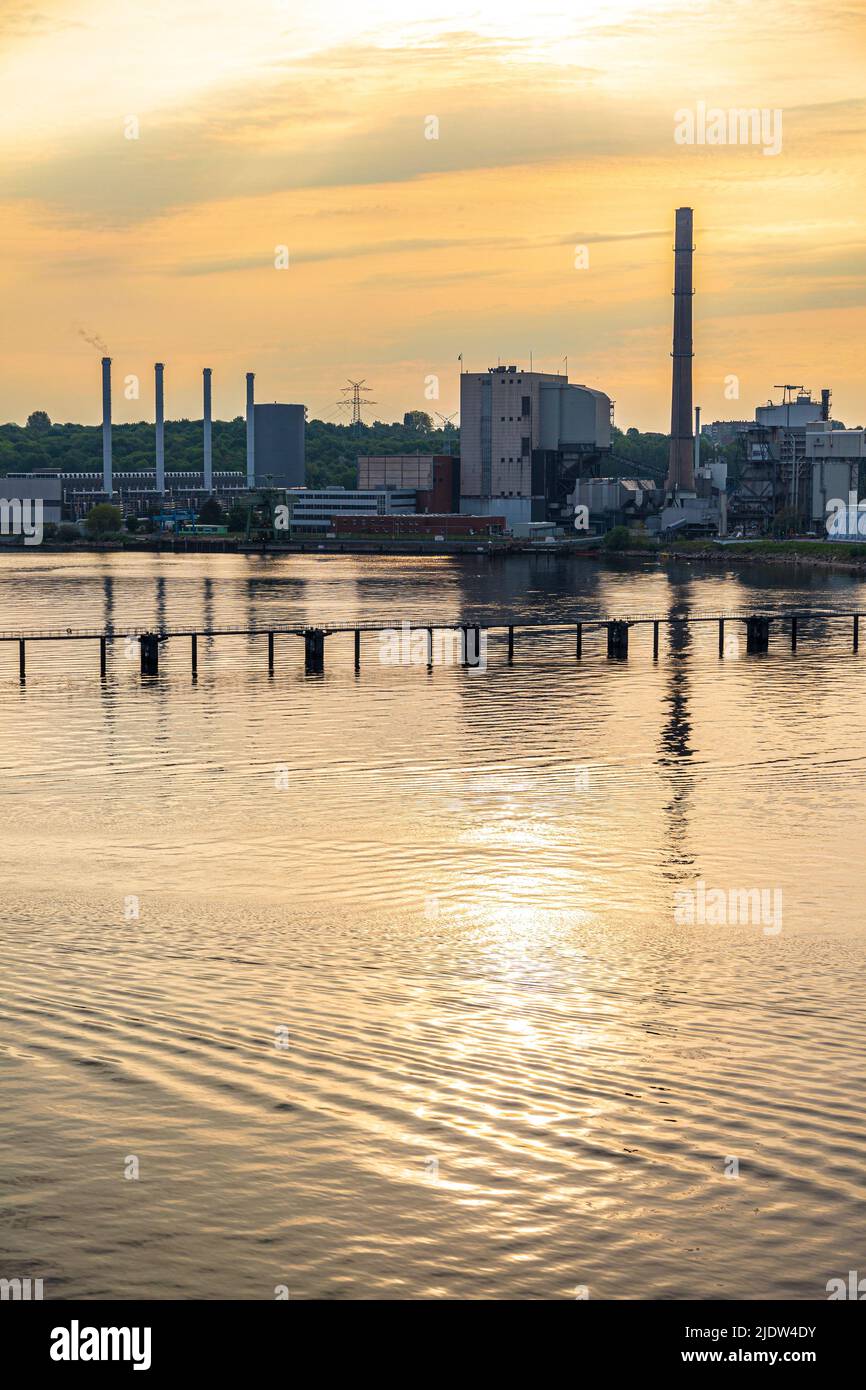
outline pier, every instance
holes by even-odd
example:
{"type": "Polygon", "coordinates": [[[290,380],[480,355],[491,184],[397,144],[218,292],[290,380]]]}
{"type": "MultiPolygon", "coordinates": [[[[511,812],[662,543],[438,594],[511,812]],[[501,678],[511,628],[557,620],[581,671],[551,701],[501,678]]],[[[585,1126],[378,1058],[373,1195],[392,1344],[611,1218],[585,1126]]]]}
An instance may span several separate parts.
{"type": "Polygon", "coordinates": [[[505,635],[505,663],[514,664],[521,635],[548,634],[552,651],[558,635],[571,633],[573,640],[568,649],[576,660],[583,659],[585,633],[605,632],[607,659],[624,662],[629,656],[630,630],[647,626],[652,628],[652,661],[659,661],[661,628],[712,623],[718,630],[718,657],[724,660],[726,626],[740,625],[744,632],[746,654],[762,654],[770,651],[771,632],[788,641],[791,652],[796,652],[809,622],[847,624],[851,634],[851,650],[858,653],[860,612],[836,610],[801,610],[793,611],[668,614],[659,613],[606,616],[579,614],[568,620],[521,622],[506,616],[485,622],[399,619],[316,625],[276,624],[265,626],[212,626],[200,628],[155,628],[144,624],[120,631],[92,628],[0,631],[0,643],[18,644],[19,682],[27,681],[27,644],[46,642],[91,642],[98,647],[100,677],[107,677],[109,647],[114,643],[138,642],[142,678],[159,676],[161,646],[169,642],[190,641],[190,674],[195,681],[199,667],[199,640],[233,636],[265,639],[268,674],[274,675],[276,638],[296,638],[303,642],[305,672],[309,675],[324,674],[326,638],[351,636],[355,672],[361,669],[363,635],[391,633],[411,638],[413,634],[425,633],[428,670],[434,667],[434,633],[452,633],[458,636],[460,664],[469,668],[480,666],[482,646],[488,632],[505,635]]]}

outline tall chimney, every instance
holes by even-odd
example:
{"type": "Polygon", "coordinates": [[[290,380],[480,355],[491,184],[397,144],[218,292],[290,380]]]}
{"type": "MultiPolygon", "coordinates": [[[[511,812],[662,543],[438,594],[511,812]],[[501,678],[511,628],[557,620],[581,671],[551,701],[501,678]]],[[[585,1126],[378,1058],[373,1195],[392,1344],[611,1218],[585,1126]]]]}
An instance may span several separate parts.
{"type": "Polygon", "coordinates": [[[693,213],[691,208],[678,208],[676,214],[673,339],[671,437],[666,487],[671,492],[694,493],[692,414],[692,377],[693,213]]]}
{"type": "Polygon", "coordinates": [[[163,497],[165,493],[164,440],[164,364],[158,363],[154,364],[155,381],[155,421],[156,491],[163,497]]]}
{"type": "Polygon", "coordinates": [[[694,437],[694,467],[696,477],[701,466],[700,451],[701,428],[700,424],[701,416],[701,407],[697,404],[694,408],[694,418],[695,422],[694,427],[695,432],[694,437]]]}
{"type": "Polygon", "coordinates": [[[246,443],[247,487],[251,489],[255,487],[255,452],[254,429],[254,373],[250,372],[246,374],[246,443]]]}
{"type": "Polygon", "coordinates": [[[112,432],[111,409],[111,357],[102,357],[102,364],[103,450],[103,492],[110,497],[113,489],[112,468],[112,432]]]}
{"type": "Polygon", "coordinates": [[[212,412],[211,385],[212,369],[205,367],[203,371],[203,439],[204,461],[204,489],[206,494],[210,495],[213,490],[212,455],[212,412]]]}

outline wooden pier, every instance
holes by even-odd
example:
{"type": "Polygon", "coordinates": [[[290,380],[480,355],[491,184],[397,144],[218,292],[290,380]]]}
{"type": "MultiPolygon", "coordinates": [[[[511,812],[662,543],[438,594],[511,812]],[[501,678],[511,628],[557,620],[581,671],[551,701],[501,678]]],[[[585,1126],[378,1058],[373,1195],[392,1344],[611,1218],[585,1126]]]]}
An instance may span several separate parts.
{"type": "Polygon", "coordinates": [[[790,650],[796,652],[807,624],[815,622],[849,625],[852,652],[858,652],[860,612],[836,610],[782,611],[674,614],[657,613],[604,616],[577,614],[568,620],[521,622],[505,616],[491,621],[394,620],[312,625],[276,624],[265,627],[213,626],[202,628],[156,628],[144,625],[118,631],[94,628],[0,631],[0,642],[18,643],[19,682],[26,681],[27,644],[42,642],[93,642],[98,645],[100,677],[107,677],[109,645],[118,642],[138,642],[141,677],[158,677],[161,645],[186,639],[190,641],[191,676],[196,680],[199,664],[198,639],[231,636],[266,639],[268,673],[274,674],[276,637],[293,637],[303,640],[305,669],[308,675],[322,675],[325,667],[325,643],[328,638],[348,635],[353,638],[354,670],[361,669],[363,635],[426,633],[427,668],[434,666],[434,633],[459,633],[460,664],[471,668],[479,665],[482,643],[488,633],[504,633],[508,664],[514,663],[519,635],[548,634],[552,644],[558,634],[572,633],[574,659],[583,659],[585,633],[604,630],[608,660],[627,660],[631,628],[652,627],[652,660],[659,660],[660,628],[706,624],[717,625],[719,658],[725,658],[725,625],[742,625],[747,655],[769,652],[771,632],[789,636],[790,650]]]}

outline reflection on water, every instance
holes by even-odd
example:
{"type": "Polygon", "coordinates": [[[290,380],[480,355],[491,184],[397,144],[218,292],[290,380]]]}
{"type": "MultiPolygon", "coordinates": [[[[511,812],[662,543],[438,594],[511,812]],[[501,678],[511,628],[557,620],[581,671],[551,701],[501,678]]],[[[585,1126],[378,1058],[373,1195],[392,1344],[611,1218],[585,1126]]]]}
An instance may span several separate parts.
{"type": "Polygon", "coordinates": [[[826,1281],[862,1263],[864,925],[857,859],[866,796],[859,726],[866,668],[840,628],[760,656],[718,659],[715,627],[670,624],[653,663],[651,628],[633,629],[628,662],[607,662],[601,633],[584,633],[584,660],[574,660],[573,634],[519,634],[511,667],[502,636],[490,637],[487,673],[381,665],[371,635],[355,675],[350,637],[328,639],[324,678],[305,679],[301,643],[280,636],[272,679],[263,638],[202,639],[194,684],[187,641],[166,644],[159,679],[143,683],[121,636],[131,624],[395,621],[412,617],[562,619],[574,614],[863,604],[859,584],[813,575],[796,584],[774,573],[599,566],[544,556],[511,561],[169,556],[1,557],[0,627],[110,625],[117,636],[101,683],[95,644],[28,648],[28,684],[18,686],[16,648],[0,645],[4,941],[1,1160],[8,1183],[0,1271],[45,1278],[47,1294],[68,1297],[271,1297],[281,1283],[296,1297],[570,1297],[584,1284],[592,1297],[823,1297],[826,1281]],[[785,929],[676,924],[673,890],[696,881],[782,891],[785,929]],[[139,1159],[139,1180],[123,1178],[128,1156],[139,1159]]]}

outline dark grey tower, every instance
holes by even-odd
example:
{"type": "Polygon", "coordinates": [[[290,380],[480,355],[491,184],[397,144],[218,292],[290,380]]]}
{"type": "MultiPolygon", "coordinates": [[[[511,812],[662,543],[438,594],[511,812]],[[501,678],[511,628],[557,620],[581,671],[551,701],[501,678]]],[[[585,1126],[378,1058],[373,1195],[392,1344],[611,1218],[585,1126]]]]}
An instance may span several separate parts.
{"type": "Polygon", "coordinates": [[[666,485],[668,491],[694,493],[694,441],[692,417],[692,368],[693,346],[692,322],[693,272],[693,213],[691,208],[679,208],[676,212],[672,377],[672,402],[669,464],[666,485]]]}
{"type": "Polygon", "coordinates": [[[103,357],[102,361],[103,451],[103,490],[110,498],[113,484],[112,473],[111,368],[111,357],[103,357]]]}

